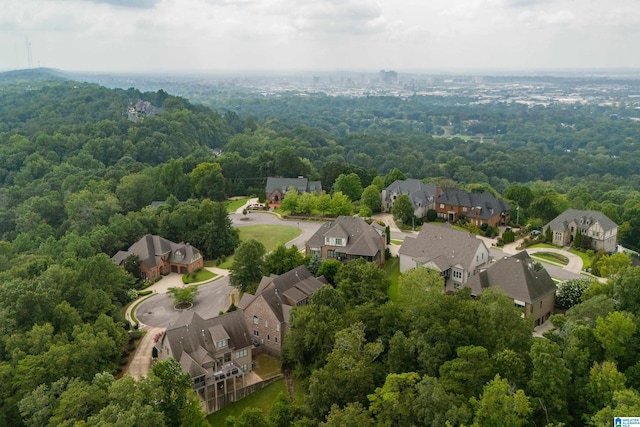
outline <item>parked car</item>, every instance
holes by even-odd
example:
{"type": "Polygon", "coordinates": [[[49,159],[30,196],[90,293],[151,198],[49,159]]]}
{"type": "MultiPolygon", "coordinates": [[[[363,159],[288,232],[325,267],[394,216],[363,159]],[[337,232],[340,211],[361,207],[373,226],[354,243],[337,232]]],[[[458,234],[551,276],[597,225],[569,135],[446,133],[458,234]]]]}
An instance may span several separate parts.
{"type": "Polygon", "coordinates": [[[531,232],[531,237],[535,238],[536,237],[540,236],[541,235],[541,231],[539,230],[534,230],[532,231],[531,232]]]}
{"type": "Polygon", "coordinates": [[[256,204],[251,204],[247,207],[250,209],[264,209],[265,207],[266,206],[262,203],[254,203],[256,204]]]}

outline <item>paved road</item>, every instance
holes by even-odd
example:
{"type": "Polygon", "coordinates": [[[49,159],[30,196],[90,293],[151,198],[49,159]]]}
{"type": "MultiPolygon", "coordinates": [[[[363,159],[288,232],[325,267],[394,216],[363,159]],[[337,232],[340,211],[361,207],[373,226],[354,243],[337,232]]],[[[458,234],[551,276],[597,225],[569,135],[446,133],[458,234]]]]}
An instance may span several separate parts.
{"type": "MultiPolygon", "coordinates": [[[[204,318],[209,318],[218,315],[220,311],[225,311],[231,303],[229,295],[234,289],[230,284],[228,277],[223,277],[209,284],[200,286],[198,295],[194,301],[193,310],[204,318]]],[[[136,311],[136,317],[142,325],[147,326],[166,328],[179,316],[180,312],[175,310],[173,300],[165,293],[159,293],[146,300],[140,305],[136,311]]]]}

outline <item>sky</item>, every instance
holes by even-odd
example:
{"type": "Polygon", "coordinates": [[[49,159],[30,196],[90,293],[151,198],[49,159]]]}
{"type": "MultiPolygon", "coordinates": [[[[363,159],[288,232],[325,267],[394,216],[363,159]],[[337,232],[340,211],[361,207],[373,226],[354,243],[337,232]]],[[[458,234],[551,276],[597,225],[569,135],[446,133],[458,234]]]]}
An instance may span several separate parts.
{"type": "Polygon", "coordinates": [[[539,70],[640,68],[640,7],[637,0],[2,0],[0,6],[0,71],[41,66],[73,71],[137,72],[327,70],[465,71],[470,70],[529,71],[539,70]]]}

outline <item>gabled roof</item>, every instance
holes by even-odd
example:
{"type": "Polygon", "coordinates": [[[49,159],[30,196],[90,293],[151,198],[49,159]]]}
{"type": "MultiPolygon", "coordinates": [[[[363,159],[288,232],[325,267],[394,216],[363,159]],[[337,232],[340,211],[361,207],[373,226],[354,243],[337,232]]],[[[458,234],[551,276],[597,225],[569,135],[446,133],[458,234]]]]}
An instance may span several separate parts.
{"type": "Polygon", "coordinates": [[[284,178],[268,177],[264,192],[270,193],[278,189],[281,193],[285,193],[291,185],[300,192],[315,192],[321,195],[322,191],[321,181],[310,181],[306,178],[284,178]]]}
{"type": "Polygon", "coordinates": [[[112,258],[119,266],[130,254],[136,254],[148,269],[152,269],[159,265],[163,256],[167,257],[168,261],[172,263],[189,265],[194,261],[201,257],[199,250],[188,244],[172,242],[162,237],[155,235],[147,234],[137,241],[126,251],[120,251],[112,258]]]}
{"type": "Polygon", "coordinates": [[[453,229],[447,223],[440,226],[429,224],[423,224],[422,228],[416,238],[406,237],[399,250],[399,254],[411,257],[422,265],[432,261],[442,271],[457,265],[469,271],[478,249],[482,247],[487,250],[486,246],[483,241],[470,233],[453,229]]]}
{"type": "Polygon", "coordinates": [[[327,283],[323,276],[316,278],[309,272],[305,266],[300,266],[292,270],[274,278],[269,278],[269,283],[251,299],[243,297],[240,303],[240,308],[245,309],[258,298],[262,298],[269,306],[271,310],[280,322],[288,322],[288,307],[296,306],[300,302],[307,298],[327,283]]]}
{"type": "Polygon", "coordinates": [[[556,291],[556,285],[545,269],[536,270],[536,264],[525,250],[513,256],[502,258],[485,270],[474,276],[465,285],[471,288],[473,294],[478,295],[485,289],[492,286],[499,287],[511,298],[530,304],[537,302],[556,291]]]}
{"type": "Polygon", "coordinates": [[[577,226],[583,225],[587,228],[593,224],[599,223],[602,228],[605,232],[615,229],[618,225],[604,214],[602,212],[593,210],[584,210],[568,209],[562,213],[545,226],[544,229],[550,227],[552,231],[567,231],[570,223],[574,221],[577,226]]]}
{"type": "Polygon", "coordinates": [[[397,180],[395,181],[385,189],[385,201],[391,201],[391,194],[404,194],[408,195],[413,204],[414,209],[418,207],[424,207],[434,202],[437,192],[437,185],[433,183],[424,184],[421,180],[410,178],[403,180],[397,180]]]}
{"type": "Polygon", "coordinates": [[[454,206],[461,206],[471,208],[467,214],[468,217],[483,219],[488,219],[497,214],[510,210],[510,205],[503,200],[495,198],[490,192],[486,191],[482,193],[471,193],[464,190],[456,189],[448,189],[443,191],[435,202],[441,204],[446,204],[454,206]]]}
{"type": "MultiPolygon", "coordinates": [[[[167,340],[170,348],[172,357],[182,362],[183,355],[186,353],[195,363],[199,362],[203,364],[208,361],[220,357],[221,353],[215,346],[217,340],[228,338],[227,347],[223,348],[225,352],[246,348],[251,345],[250,335],[246,325],[242,311],[238,310],[215,317],[204,319],[196,313],[190,310],[183,313],[166,331],[163,340],[167,340]]],[[[188,371],[193,368],[184,369],[188,371]]]]}
{"type": "Polygon", "coordinates": [[[383,252],[385,248],[382,237],[384,231],[378,228],[368,224],[361,217],[344,216],[340,216],[333,221],[323,224],[313,236],[308,240],[307,245],[310,247],[320,247],[325,246],[325,237],[332,237],[347,238],[347,243],[345,247],[340,250],[347,254],[359,256],[374,256],[379,252],[383,252]]]}

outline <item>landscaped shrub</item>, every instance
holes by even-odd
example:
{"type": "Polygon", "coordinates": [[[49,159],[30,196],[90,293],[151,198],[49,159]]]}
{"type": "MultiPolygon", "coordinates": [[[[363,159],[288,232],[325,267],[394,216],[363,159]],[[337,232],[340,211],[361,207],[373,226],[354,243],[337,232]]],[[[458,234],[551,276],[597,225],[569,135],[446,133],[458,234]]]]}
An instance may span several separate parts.
{"type": "Polygon", "coordinates": [[[502,236],[502,239],[504,244],[513,243],[515,240],[515,233],[512,231],[505,231],[502,236]]]}
{"type": "Polygon", "coordinates": [[[582,295],[586,289],[588,289],[591,284],[591,280],[587,279],[573,279],[564,282],[559,286],[556,295],[556,306],[563,309],[568,309],[582,302],[582,295]]]}

